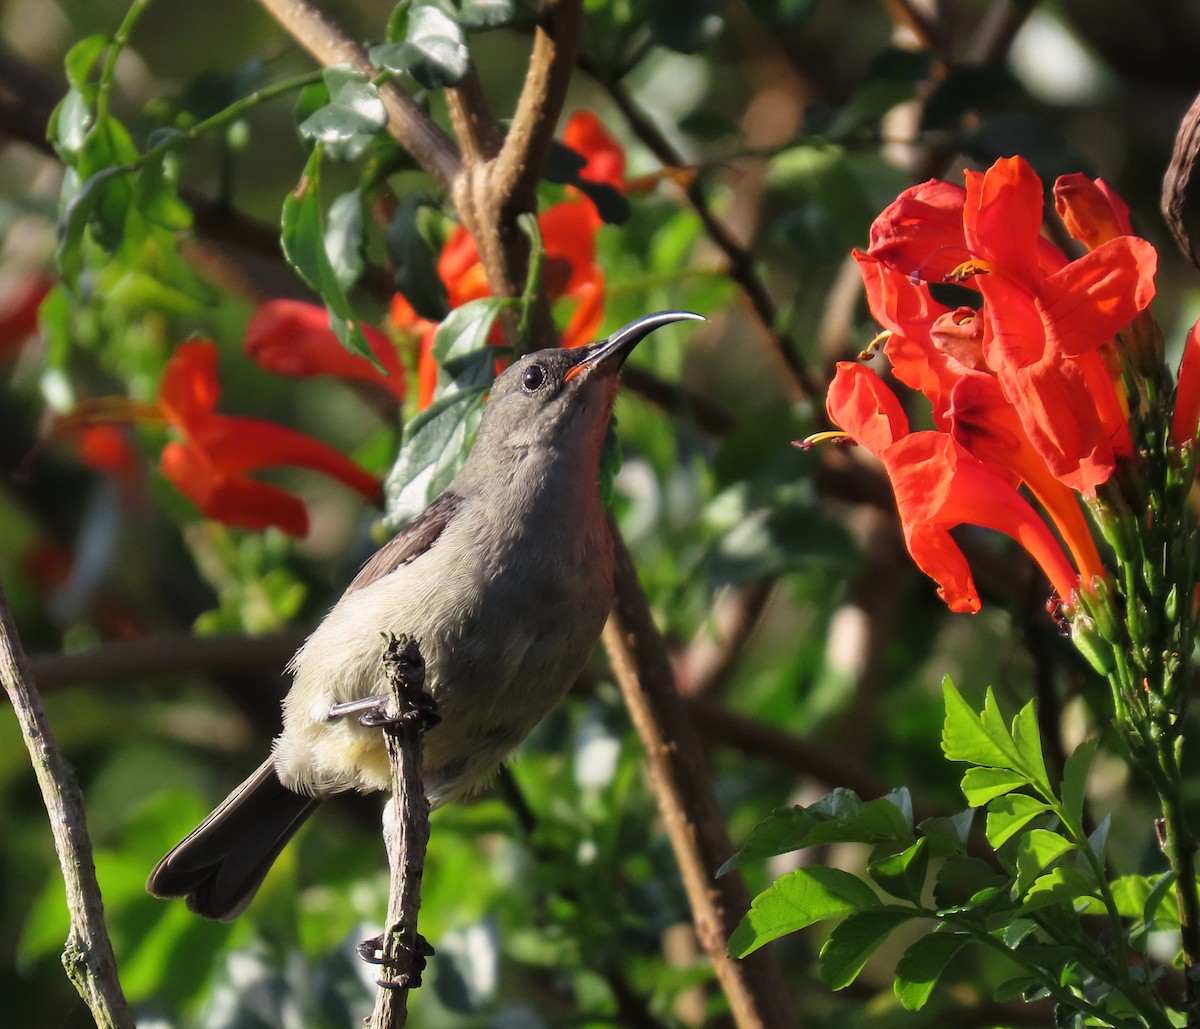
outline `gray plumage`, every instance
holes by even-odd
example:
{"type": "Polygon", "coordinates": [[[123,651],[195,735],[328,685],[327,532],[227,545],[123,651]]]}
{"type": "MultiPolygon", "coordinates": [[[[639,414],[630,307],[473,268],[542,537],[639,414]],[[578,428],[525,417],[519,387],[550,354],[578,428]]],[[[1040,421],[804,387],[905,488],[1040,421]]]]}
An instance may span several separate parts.
{"type": "Polygon", "coordinates": [[[579,674],[601,631],[612,598],[613,550],[598,487],[600,455],[624,358],[641,339],[663,324],[699,316],[667,311],[637,321],[589,348],[538,351],[514,362],[493,385],[472,451],[447,491],[369,560],[290,663],[294,681],[283,705],[283,729],[268,760],[153,870],[147,886],[151,893],[164,897],[184,896],[192,910],[207,917],[233,918],[249,903],[275,857],[323,797],[347,790],[387,790],[391,775],[380,729],[363,727],[355,717],[329,719],[331,707],[381,693],[382,634],[403,633],[416,639],[426,664],[426,686],[437,701],[441,721],[424,735],[424,782],[432,805],[472,792],[487,781],[507,755],[558,702],[579,674]]]}

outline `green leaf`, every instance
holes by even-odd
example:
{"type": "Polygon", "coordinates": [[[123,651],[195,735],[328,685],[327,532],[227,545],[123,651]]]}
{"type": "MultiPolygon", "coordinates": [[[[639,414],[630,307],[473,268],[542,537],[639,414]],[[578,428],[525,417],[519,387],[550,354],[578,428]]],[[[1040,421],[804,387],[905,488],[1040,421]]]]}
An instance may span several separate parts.
{"type": "Polygon", "coordinates": [[[142,166],[134,180],[132,199],[138,210],[147,221],[172,231],[187,229],[192,225],[192,209],[179,198],[175,185],[165,174],[164,164],[165,154],[156,159],[150,159],[142,166]]]}
{"type": "Polygon", "coordinates": [[[912,826],[901,807],[904,799],[897,793],[864,803],[853,791],[839,787],[810,807],[777,808],[753,829],[745,844],[717,873],[722,874],[741,865],[810,846],[849,842],[881,843],[912,839],[912,826]]]}
{"type": "Polygon", "coordinates": [[[1017,889],[1019,894],[1024,894],[1026,888],[1042,872],[1067,854],[1077,850],[1077,845],[1061,835],[1048,829],[1035,828],[1027,833],[1020,841],[1017,853],[1017,864],[1018,874],[1017,889]]]}
{"type": "Polygon", "coordinates": [[[975,811],[969,807],[952,816],[938,816],[925,819],[918,826],[919,831],[930,840],[936,856],[947,857],[953,854],[961,854],[966,847],[974,821],[975,811]]]}
{"type": "Polygon", "coordinates": [[[943,691],[946,713],[942,738],[942,749],[949,760],[1007,769],[1016,769],[1019,761],[1017,751],[997,710],[993,692],[989,686],[986,694],[983,714],[977,714],[966,702],[948,677],[943,682],[943,691]]]}
{"type": "Polygon", "coordinates": [[[403,43],[384,43],[371,48],[368,55],[372,63],[394,72],[408,72],[423,88],[434,89],[457,85],[465,76],[470,64],[470,56],[462,28],[446,11],[429,3],[412,7],[408,13],[406,37],[403,43]]]}
{"type": "Polygon", "coordinates": [[[868,959],[896,927],[920,915],[914,910],[879,909],[852,914],[833,929],[830,936],[820,950],[818,967],[821,978],[834,990],[844,989],[856,979],[868,959]]]}
{"type": "Polygon", "coordinates": [[[465,388],[443,396],[406,424],[402,446],[386,484],[387,515],[390,526],[398,528],[408,523],[445,489],[464,461],[468,440],[473,434],[481,414],[485,388],[478,386],[465,388]]]}
{"type": "Polygon", "coordinates": [[[1053,792],[1045,766],[1035,707],[1031,700],[1018,713],[1013,719],[1011,729],[1012,739],[1022,763],[1021,768],[1030,775],[1030,783],[1045,797],[1053,797],[1053,792]]]}
{"type": "Polygon", "coordinates": [[[1009,882],[1008,878],[991,865],[981,859],[969,856],[960,856],[947,859],[937,873],[934,888],[934,901],[940,911],[958,910],[975,906],[981,902],[981,894],[1009,882]]]}
{"type": "Polygon", "coordinates": [[[388,257],[393,264],[396,289],[404,295],[418,315],[431,321],[439,322],[450,312],[446,289],[437,271],[437,258],[432,247],[420,230],[419,215],[423,207],[431,202],[425,193],[412,193],[401,198],[384,234],[384,241],[388,257]]]}
{"type": "Polygon", "coordinates": [[[438,365],[449,375],[457,386],[489,385],[494,376],[494,364],[498,350],[487,342],[497,315],[504,307],[513,305],[514,301],[503,298],[485,297],[467,303],[451,311],[438,327],[434,335],[433,356],[438,365]]]}
{"type": "Polygon", "coordinates": [[[731,935],[728,946],[731,956],[744,957],[774,939],[821,921],[879,907],[879,901],[869,886],[847,871],[822,866],[798,869],[779,878],[774,884],[754,898],[750,909],[731,935]]]}
{"type": "Polygon", "coordinates": [[[64,59],[64,68],[67,80],[73,89],[82,91],[87,86],[92,70],[100,56],[113,42],[112,37],[106,34],[96,34],[84,37],[70,47],[64,59]]]}
{"type": "Polygon", "coordinates": [[[1018,910],[1020,916],[1050,907],[1061,907],[1073,917],[1077,906],[1094,895],[1092,883],[1080,872],[1069,865],[1061,865],[1035,879],[1024,893],[1024,900],[1018,910]]]}
{"type": "Polygon", "coordinates": [[[911,846],[902,852],[871,863],[868,868],[871,878],[887,892],[901,899],[919,903],[924,888],[929,861],[928,839],[922,837],[911,846]]]}
{"type": "Polygon", "coordinates": [[[378,361],[366,341],[352,307],[339,281],[326,249],[324,227],[319,195],[323,148],[317,144],[310,156],[299,184],[286,198],[283,204],[281,241],[285,257],[310,286],[320,294],[329,311],[330,326],[341,343],[353,352],[365,357],[378,367],[378,361]]]}
{"type": "Polygon", "coordinates": [[[517,21],[518,6],[515,0],[463,0],[459,13],[458,22],[461,27],[466,30],[488,29],[508,26],[517,21]]]}
{"type": "Polygon", "coordinates": [[[1044,802],[1026,794],[1010,794],[996,799],[989,805],[985,830],[989,843],[997,849],[1019,832],[1033,819],[1050,810],[1049,805],[1044,802]]]}
{"type": "Polygon", "coordinates": [[[969,804],[973,807],[979,807],[1000,796],[1027,785],[1027,778],[1023,775],[1005,768],[983,767],[972,767],[967,769],[962,778],[961,788],[969,804]]]}
{"type": "Polygon", "coordinates": [[[338,195],[330,206],[325,233],[325,248],[336,281],[341,289],[348,291],[361,276],[364,268],[364,231],[363,202],[361,192],[357,189],[338,195]]]}
{"type": "Polygon", "coordinates": [[[1099,742],[1098,738],[1092,738],[1079,745],[1065,763],[1061,795],[1065,822],[1073,834],[1081,838],[1084,834],[1084,811],[1087,776],[1099,742]]]}
{"type": "MultiPolygon", "coordinates": [[[[328,103],[316,109],[301,122],[299,129],[302,136],[324,146],[331,157],[340,160],[355,160],[387,124],[387,113],[377,88],[366,75],[344,64],[325,69],[323,76],[330,98],[328,103]]],[[[308,93],[309,99],[317,94],[308,93]]]]}
{"type": "Polygon", "coordinates": [[[1000,938],[1009,949],[1015,949],[1033,932],[1038,928],[1037,923],[1030,919],[1016,918],[1003,927],[1000,938]]]}
{"type": "Polygon", "coordinates": [[[933,933],[917,941],[909,947],[896,966],[894,992],[904,1008],[910,1011],[920,1010],[927,1002],[937,981],[951,960],[968,941],[966,936],[941,933],[933,933]]]}

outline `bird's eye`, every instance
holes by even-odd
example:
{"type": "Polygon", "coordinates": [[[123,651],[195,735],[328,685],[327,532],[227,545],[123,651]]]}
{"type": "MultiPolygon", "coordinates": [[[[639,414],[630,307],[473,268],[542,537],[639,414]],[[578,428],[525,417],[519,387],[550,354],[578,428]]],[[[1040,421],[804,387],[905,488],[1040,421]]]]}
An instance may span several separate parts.
{"type": "Polygon", "coordinates": [[[535,363],[527,367],[521,374],[521,384],[523,389],[527,392],[532,393],[541,388],[545,381],[546,375],[544,367],[540,364],[535,363]]]}

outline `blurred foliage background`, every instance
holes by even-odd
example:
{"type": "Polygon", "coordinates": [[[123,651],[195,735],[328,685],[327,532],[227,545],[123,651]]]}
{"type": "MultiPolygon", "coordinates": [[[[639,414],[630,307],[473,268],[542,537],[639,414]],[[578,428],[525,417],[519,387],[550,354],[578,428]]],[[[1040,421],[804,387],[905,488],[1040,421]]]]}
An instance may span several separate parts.
{"type": "MultiPolygon", "coordinates": [[[[565,107],[593,109],[627,152],[627,179],[657,175],[670,152],[687,171],[631,193],[629,221],[599,229],[595,247],[607,280],[604,332],[655,308],[691,308],[710,323],[662,332],[636,352],[617,413],[623,460],[616,509],[707,749],[735,844],[767,811],[847,785],[870,797],[907,784],[924,812],[955,813],[964,803],[938,749],[943,674],[974,699],[991,683],[1010,708],[1036,695],[1049,737],[1073,744],[1098,726],[1081,664],[1044,615],[1047,587],[1020,552],[988,534],[964,533],[986,603],[978,617],[951,616],[907,559],[878,471],[846,452],[800,452],[790,442],[822,426],[821,392],[835,360],[853,358],[875,335],[848,250],[865,244],[870,220],[907,184],[1022,153],[1048,183],[1068,170],[1103,176],[1131,205],[1136,229],[1160,249],[1158,317],[1177,347],[1200,308],[1199,278],[1172,245],[1159,212],[1159,188],[1179,119],[1197,90],[1200,10],[1187,0],[1103,4],[911,0],[587,0],[581,57],[565,107]]],[[[156,469],[169,430],[151,421],[128,433],[136,461],[99,473],[50,417],[84,398],[153,399],[172,349],[193,334],[219,344],[222,411],[275,420],[323,440],[382,476],[395,460],[401,417],[371,393],[332,379],[288,379],[257,368],[240,350],[247,318],[267,298],[309,294],[278,253],[279,210],[305,165],[290,95],[248,108],[244,118],[188,147],[172,170],[195,219],[169,241],[88,266],[78,292],[58,286],[53,257],[63,167],[45,142],[47,117],[67,89],[62,60],[81,37],[116,30],[127,0],[5,0],[0,14],[0,571],[56,733],[83,782],[121,978],[144,1026],[349,1026],[369,1010],[372,972],[353,959],[352,944],[376,931],[388,890],[377,797],[329,803],[278,863],[253,907],[233,925],[210,924],[143,893],[150,867],[255,765],[276,728],[286,659],[377,543],[380,513],[340,486],[303,471],[273,478],[304,498],[312,525],[305,539],[206,522],[156,469]]],[[[690,931],[688,910],[623,707],[599,656],[583,682],[521,749],[508,776],[476,801],[435,812],[421,926],[438,950],[411,1021],[416,1026],[718,1025],[723,1005],[690,931]]],[[[154,0],[117,63],[111,107],[143,150],[157,129],[192,124],[266,83],[311,70],[311,63],[254,2],[154,0]]],[[[91,1023],[58,964],[67,921],[44,811],[13,718],[0,718],[0,982],[5,1025],[74,1027],[91,1023]]],[[[1003,968],[963,960],[924,1013],[904,1014],[891,995],[887,953],[847,992],[832,995],[814,973],[815,931],[775,945],[805,1025],[1035,1025],[1047,1012],[988,1002],[1003,968]]],[[[1150,807],[1120,763],[1102,758],[1092,783],[1096,809],[1115,815],[1117,859],[1135,871],[1156,860],[1150,807]]],[[[470,48],[494,110],[509,111],[525,70],[529,36],[519,28],[473,33],[470,48]]],[[[392,287],[381,245],[352,300],[364,322],[384,327],[392,287]]],[[[332,1],[321,6],[356,39],[383,39],[389,5],[332,1]]],[[[429,184],[401,166],[388,181],[399,197],[429,184]]],[[[747,872],[754,890],[787,867],[785,860],[747,872]]],[[[362,169],[346,164],[327,176],[351,189],[362,169]]]]}

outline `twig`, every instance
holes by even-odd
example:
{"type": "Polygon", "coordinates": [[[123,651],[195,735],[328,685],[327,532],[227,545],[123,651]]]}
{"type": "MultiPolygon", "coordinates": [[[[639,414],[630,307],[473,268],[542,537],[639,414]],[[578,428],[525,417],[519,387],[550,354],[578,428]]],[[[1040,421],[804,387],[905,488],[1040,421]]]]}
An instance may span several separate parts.
{"type": "Polygon", "coordinates": [[[716,597],[710,619],[700,628],[677,662],[679,691],[690,696],[705,696],[720,692],[727,682],[749,638],[765,611],[775,586],[775,579],[763,579],[740,588],[727,590],[716,597]]]}
{"type": "Polygon", "coordinates": [[[408,990],[420,986],[426,955],[433,953],[417,930],[422,875],[429,834],[429,803],[424,790],[421,771],[423,731],[437,720],[432,700],[424,691],[425,666],[416,641],[402,635],[388,637],[383,662],[391,694],[388,723],[383,728],[392,777],[392,800],[385,824],[391,879],[385,928],[379,939],[360,944],[359,953],[372,961],[376,948],[381,955],[382,969],[391,971],[391,977],[377,980],[380,987],[370,1022],[371,1029],[392,1029],[406,1024],[408,990]]]}
{"type": "MultiPolygon", "coordinates": [[[[814,404],[823,393],[797,351],[794,342],[778,329],[778,311],[755,267],[752,253],[734,238],[729,230],[713,212],[699,180],[693,179],[684,190],[686,198],[700,219],[709,238],[725,254],[728,274],[742,290],[771,343],[771,353],[800,395],[814,404]]],[[[582,58],[579,65],[604,88],[626,119],[635,136],[645,144],[663,165],[678,168],[687,162],[618,81],[614,81],[593,62],[582,58]]],[[[820,418],[822,413],[814,408],[815,417],[820,418]]]]}
{"type": "Polygon", "coordinates": [[[673,848],[691,909],[698,939],[710,959],[738,1027],[794,1027],[799,1024],[790,1007],[778,966],[768,949],[761,950],[739,962],[727,954],[726,940],[751,901],[742,878],[734,872],[716,879],[715,872],[733,851],[700,747],[674,683],[665,646],[655,626],[629,554],[616,532],[616,585],[614,606],[602,637],[618,683],[645,751],[649,778],[673,848]]]}
{"type": "MultiPolygon", "coordinates": [[[[436,123],[393,83],[385,83],[380,88],[380,95],[388,115],[388,131],[448,192],[459,174],[461,163],[456,146],[436,123]]],[[[370,63],[363,48],[349,38],[306,0],[259,0],[285,30],[324,66],[346,64],[372,77],[378,72],[370,63]]]]}
{"type": "Polygon", "coordinates": [[[75,775],[53,737],[36,687],[31,676],[3,588],[0,583],[0,678],[18,719],[46,807],[64,881],[71,926],[62,957],[68,975],[101,1029],[135,1029],[117,974],[116,961],[104,921],[103,904],[95,870],[81,793],[75,775]]]}

